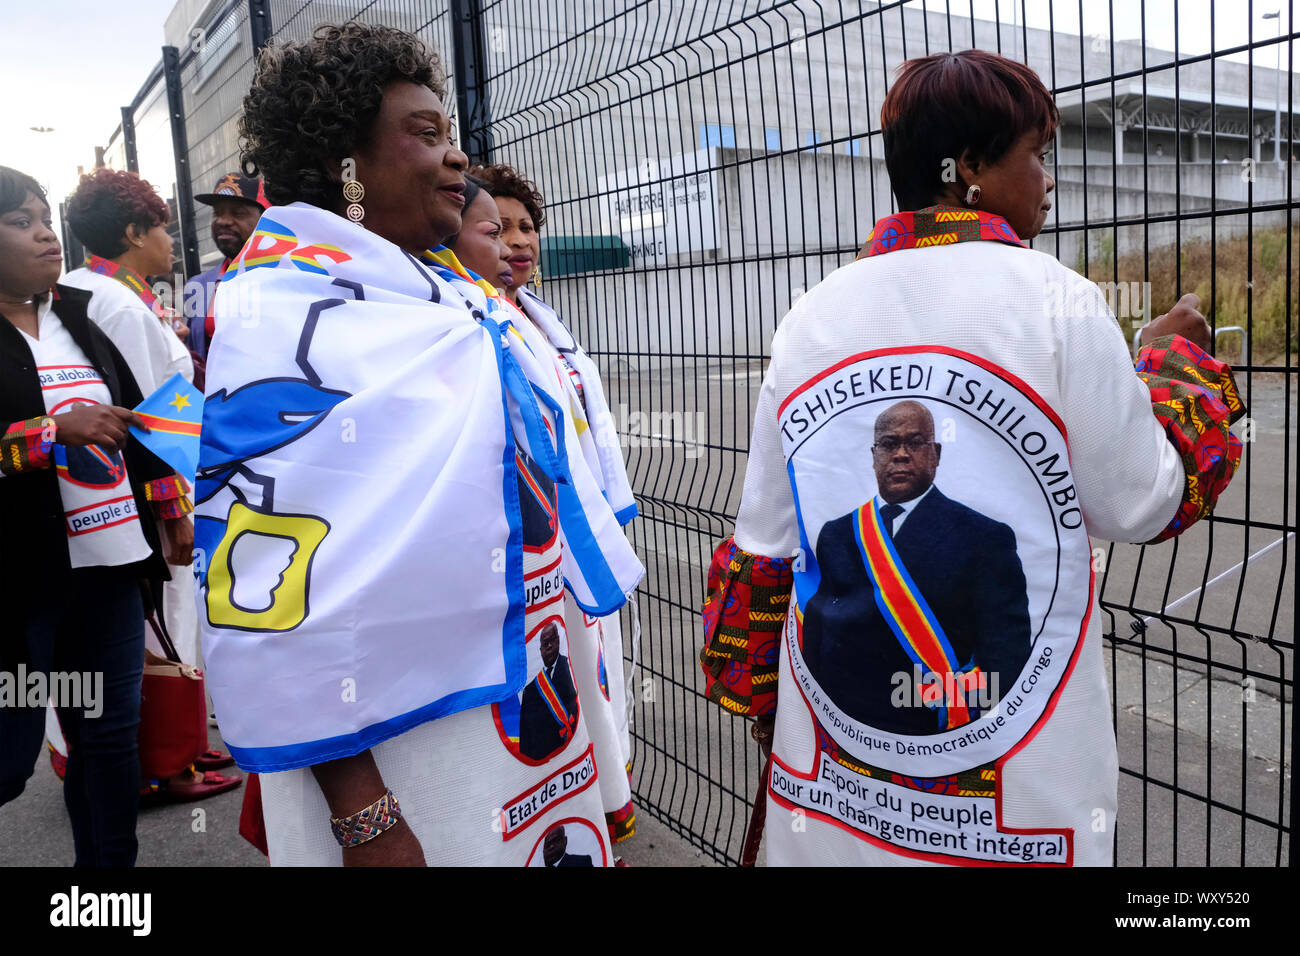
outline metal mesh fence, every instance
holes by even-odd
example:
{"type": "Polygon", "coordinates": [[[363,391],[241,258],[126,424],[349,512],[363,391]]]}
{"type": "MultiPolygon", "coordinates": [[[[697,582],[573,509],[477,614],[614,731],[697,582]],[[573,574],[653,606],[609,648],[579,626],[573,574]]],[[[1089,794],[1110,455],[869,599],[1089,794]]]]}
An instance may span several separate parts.
{"type": "Polygon", "coordinates": [[[1128,332],[1191,290],[1200,293],[1218,327],[1241,326],[1218,342],[1240,369],[1258,429],[1232,492],[1211,521],[1174,544],[1146,548],[1095,543],[1123,773],[1117,854],[1120,864],[1279,863],[1287,856],[1293,599],[1295,318],[1294,161],[1268,162],[1271,141],[1260,133],[1264,97],[1291,121],[1291,45],[1250,29],[1251,11],[1238,4],[1144,4],[1126,39],[1116,30],[1116,11],[1106,4],[793,3],[485,3],[493,158],[525,169],[542,186],[553,236],[618,235],[629,245],[630,265],[546,280],[543,292],[600,360],[628,445],[628,463],[642,512],[631,533],[649,571],[641,602],[643,633],[636,713],[636,792],[642,806],[719,860],[735,862],[758,777],[757,754],[740,723],[700,698],[698,618],[709,554],[734,517],[767,341],[793,299],[852,258],[874,220],[894,209],[883,166],[878,109],[897,65],[909,56],[979,46],[1028,62],[1056,95],[1064,120],[1055,156],[1056,220],[1035,243],[1103,284],[1128,332]],[[1287,82],[1260,64],[1276,55],[1287,82]],[[1171,38],[1164,49],[1148,33],[1171,38]]]}
{"type": "MultiPolygon", "coordinates": [[[[188,145],[188,161],[194,194],[209,193],[225,173],[239,169],[237,126],[243,100],[254,74],[255,53],[247,3],[235,2],[214,16],[201,37],[192,37],[190,45],[182,51],[180,66],[188,145]]],[[[195,202],[192,213],[199,253],[200,267],[205,270],[220,262],[223,258],[210,237],[211,207],[195,202]]]]}
{"type": "MultiPolygon", "coordinates": [[[[1173,543],[1144,547],[1094,542],[1121,767],[1118,864],[1286,864],[1290,832],[1295,593],[1297,234],[1293,3],[1277,11],[1226,0],[1146,0],[1140,3],[1002,0],[871,2],[851,0],[580,0],[426,0],[419,2],[273,0],[265,6],[273,39],[303,39],[318,23],[356,18],[414,31],[442,55],[448,73],[472,78],[475,147],[535,179],[546,198],[542,292],[601,366],[641,513],[629,533],[649,572],[639,595],[640,637],[632,678],[636,804],[720,862],[736,862],[759,777],[758,753],[741,723],[701,697],[698,616],[711,549],[731,528],[743,480],[751,418],[772,332],[794,300],[852,257],[875,220],[895,209],[883,163],[879,107],[903,59],[978,46],[1021,60],[1037,71],[1056,97],[1063,121],[1051,165],[1057,182],[1053,218],[1034,244],[1100,283],[1128,335],[1186,292],[1199,293],[1251,408],[1243,467],[1214,517],[1173,543]],[[456,47],[461,16],[472,19],[482,44],[456,47]]],[[[220,9],[205,29],[205,45],[181,59],[190,172],[197,193],[238,162],[234,128],[254,62],[248,3],[220,9]]],[[[204,206],[195,219],[206,266],[212,255],[204,206]]]]}

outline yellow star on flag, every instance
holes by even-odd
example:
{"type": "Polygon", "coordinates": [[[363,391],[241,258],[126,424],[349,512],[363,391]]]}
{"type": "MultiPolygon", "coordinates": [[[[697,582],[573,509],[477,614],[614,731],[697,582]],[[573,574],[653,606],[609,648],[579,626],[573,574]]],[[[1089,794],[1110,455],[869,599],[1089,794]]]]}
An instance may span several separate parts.
{"type": "Polygon", "coordinates": [[[190,407],[191,404],[188,398],[179,392],[175,392],[175,398],[166,404],[174,406],[178,412],[187,407],[190,407]]]}

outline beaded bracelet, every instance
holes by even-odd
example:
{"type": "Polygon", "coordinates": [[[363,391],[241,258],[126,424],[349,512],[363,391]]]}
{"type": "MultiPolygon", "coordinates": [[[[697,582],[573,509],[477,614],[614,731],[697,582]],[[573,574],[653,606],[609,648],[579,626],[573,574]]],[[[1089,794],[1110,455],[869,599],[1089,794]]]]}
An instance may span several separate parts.
{"type": "Polygon", "coordinates": [[[336,839],[343,848],[356,846],[369,841],[394,826],[402,819],[399,805],[395,796],[391,790],[386,790],[385,794],[371,805],[349,816],[341,818],[331,817],[331,828],[336,839]]]}

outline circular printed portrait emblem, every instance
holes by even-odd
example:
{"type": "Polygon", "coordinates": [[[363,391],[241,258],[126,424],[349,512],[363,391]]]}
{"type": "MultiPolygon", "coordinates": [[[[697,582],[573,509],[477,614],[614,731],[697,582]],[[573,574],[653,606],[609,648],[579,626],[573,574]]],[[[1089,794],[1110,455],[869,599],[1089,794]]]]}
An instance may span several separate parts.
{"type": "Polygon", "coordinates": [[[778,412],[782,440],[800,511],[803,540],[795,565],[796,614],[791,615],[787,638],[795,678],[822,736],[859,763],[929,778],[993,762],[1032,731],[1059,690],[1079,645],[1090,602],[1090,548],[1072,477],[1063,426],[1045,403],[1019,379],[973,356],[932,348],[868,353],[849,360],[794,391],[778,412]]]}
{"type": "Polygon", "coordinates": [[[576,686],[570,663],[566,629],[562,617],[555,615],[545,619],[528,634],[526,646],[528,671],[531,677],[520,693],[492,706],[494,721],[502,742],[511,753],[525,763],[532,765],[542,764],[561,751],[572,741],[579,722],[579,707],[576,686]]]}
{"type": "Polygon", "coordinates": [[[571,817],[554,824],[547,828],[534,846],[526,865],[530,867],[594,867],[607,865],[605,845],[595,825],[583,818],[571,817]]]}
{"type": "MultiPolygon", "coordinates": [[[[126,468],[121,452],[108,452],[96,445],[70,446],[56,443],[53,447],[53,462],[60,477],[82,487],[100,489],[115,488],[126,480],[126,468]]],[[[61,402],[50,411],[50,415],[62,414],[78,406],[99,404],[91,399],[77,397],[61,402]]]]}

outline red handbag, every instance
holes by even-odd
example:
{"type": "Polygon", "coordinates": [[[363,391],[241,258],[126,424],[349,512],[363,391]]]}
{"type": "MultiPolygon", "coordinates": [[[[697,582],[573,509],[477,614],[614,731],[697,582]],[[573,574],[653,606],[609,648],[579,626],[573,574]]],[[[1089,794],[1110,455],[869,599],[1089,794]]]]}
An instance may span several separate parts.
{"type": "Polygon", "coordinates": [[[141,771],[144,777],[161,780],[175,776],[190,766],[208,747],[206,692],[202,672],[181,662],[170,637],[151,611],[148,621],[168,657],[167,664],[146,664],[144,668],[138,746],[141,771]]]}

